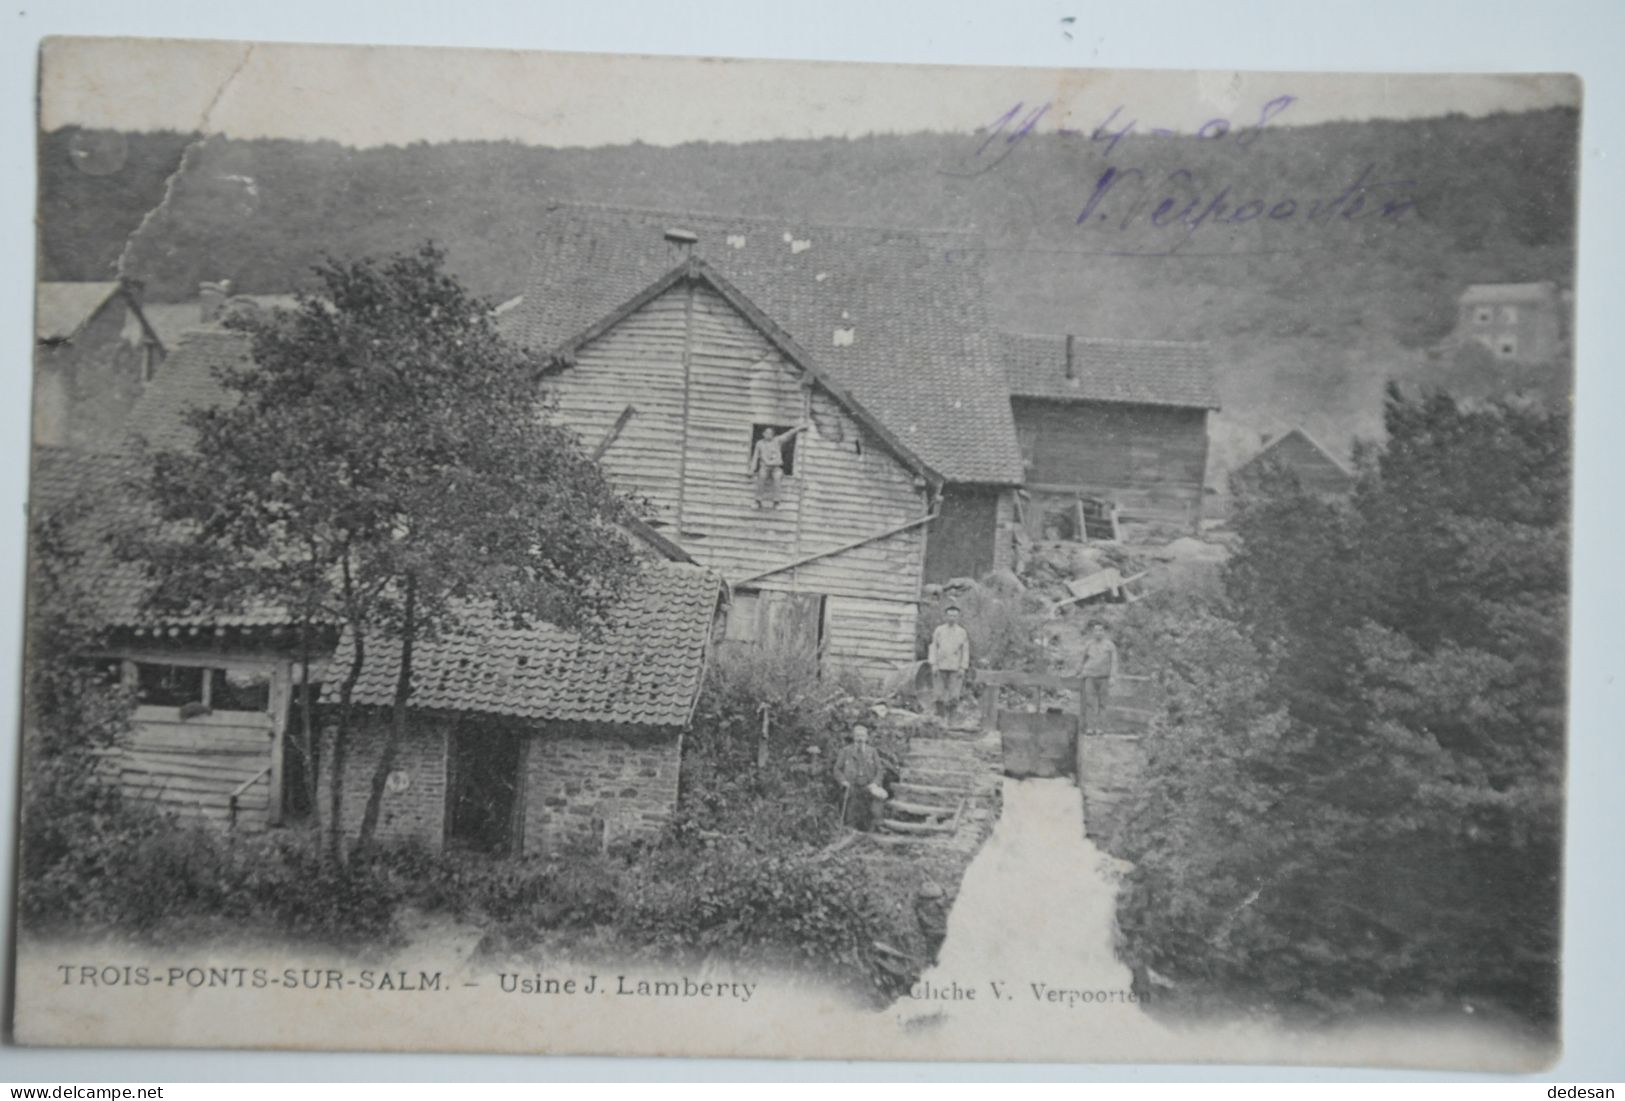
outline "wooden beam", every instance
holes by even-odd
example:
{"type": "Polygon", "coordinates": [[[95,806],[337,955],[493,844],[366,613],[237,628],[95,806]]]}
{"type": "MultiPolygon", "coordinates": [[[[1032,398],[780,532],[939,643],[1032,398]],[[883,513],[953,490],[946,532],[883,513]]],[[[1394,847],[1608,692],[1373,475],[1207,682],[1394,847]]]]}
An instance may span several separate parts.
{"type": "Polygon", "coordinates": [[[934,521],[939,516],[935,510],[925,515],[875,533],[848,542],[836,547],[802,556],[782,564],[733,581],[732,585],[736,588],[775,574],[790,570],[817,560],[837,555],[934,521]]]}
{"type": "Polygon", "coordinates": [[[616,420],[592,452],[591,459],[595,462],[599,461],[602,457],[618,438],[628,422],[637,412],[635,406],[628,404],[621,412],[616,420]]]}

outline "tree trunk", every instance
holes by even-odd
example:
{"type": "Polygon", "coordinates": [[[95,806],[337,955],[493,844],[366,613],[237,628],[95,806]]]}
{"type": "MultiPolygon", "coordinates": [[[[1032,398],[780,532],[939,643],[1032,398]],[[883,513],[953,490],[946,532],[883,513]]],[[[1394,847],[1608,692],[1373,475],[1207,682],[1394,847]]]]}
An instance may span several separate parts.
{"type": "Polygon", "coordinates": [[[413,646],[415,631],[416,588],[414,578],[406,579],[401,638],[401,659],[392,705],[392,722],[373,775],[368,799],[355,848],[358,853],[371,845],[376,830],[388,777],[393,770],[398,748],[405,736],[408,698],[411,690],[413,646]]]}
{"type": "Polygon", "coordinates": [[[300,657],[301,670],[300,685],[300,718],[301,726],[297,749],[302,758],[306,805],[310,816],[309,828],[318,839],[321,835],[321,816],[319,802],[319,780],[317,774],[310,678],[311,656],[311,624],[308,615],[301,620],[300,657]]]}
{"type": "Polygon", "coordinates": [[[351,664],[340,687],[338,720],[335,729],[329,770],[330,788],[329,854],[332,861],[337,864],[344,863],[343,830],[343,791],[354,688],[362,672],[365,655],[365,636],[359,628],[352,626],[354,649],[351,664]]]}

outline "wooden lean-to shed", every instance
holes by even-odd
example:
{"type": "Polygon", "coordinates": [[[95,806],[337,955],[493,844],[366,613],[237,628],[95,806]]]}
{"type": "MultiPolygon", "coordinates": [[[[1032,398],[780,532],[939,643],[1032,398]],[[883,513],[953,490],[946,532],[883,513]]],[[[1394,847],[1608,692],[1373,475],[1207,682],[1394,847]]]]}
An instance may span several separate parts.
{"type": "Polygon", "coordinates": [[[36,447],[31,492],[30,521],[51,523],[61,541],[60,550],[74,556],[74,583],[101,635],[101,646],[84,657],[101,665],[108,680],[125,684],[137,701],[129,731],[102,753],[102,773],[130,799],[146,802],[183,819],[255,832],[303,811],[297,765],[286,751],[286,733],[297,687],[295,672],[296,635],[280,608],[248,607],[228,613],[193,616],[156,616],[143,606],[148,583],[139,567],[116,557],[111,540],[121,525],[145,520],[144,507],[133,489],[141,467],[129,453],[96,453],[36,447]]]}
{"type": "Polygon", "coordinates": [[[538,231],[534,268],[522,301],[503,317],[511,335],[545,359],[544,385],[559,418],[598,451],[614,482],[651,500],[659,533],[726,579],[734,594],[727,637],[737,643],[787,641],[817,648],[831,664],[883,676],[914,661],[916,605],[928,575],[982,572],[996,564],[1000,531],[1008,539],[1009,503],[1021,469],[1002,375],[987,343],[976,251],[957,235],[587,206],[560,206],[549,211],[538,231]],[[751,471],[752,448],[765,429],[774,434],[806,426],[788,442],[777,508],[758,508],[751,471]]]}
{"type": "Polygon", "coordinates": [[[1031,502],[1028,514],[1034,537],[1043,537],[1046,515],[1064,519],[1079,496],[1111,503],[1122,520],[1193,530],[1200,519],[1208,452],[1207,416],[1219,407],[1211,352],[1204,344],[1053,335],[1002,334],[1001,346],[1031,502]]]}

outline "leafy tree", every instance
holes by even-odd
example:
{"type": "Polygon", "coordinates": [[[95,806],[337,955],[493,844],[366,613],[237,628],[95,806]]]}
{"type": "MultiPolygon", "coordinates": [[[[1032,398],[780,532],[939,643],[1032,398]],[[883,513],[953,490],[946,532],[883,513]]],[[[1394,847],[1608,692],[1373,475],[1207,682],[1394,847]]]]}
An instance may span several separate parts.
{"type": "Polygon", "coordinates": [[[129,693],[85,655],[94,651],[103,634],[92,603],[80,580],[82,540],[72,534],[95,502],[83,499],[38,517],[32,526],[28,578],[28,622],[23,724],[25,766],[22,771],[20,909],[26,919],[83,916],[89,885],[81,873],[116,850],[121,802],[117,788],[97,781],[97,750],[107,747],[126,729],[132,702],[129,693]]]}
{"type": "Polygon", "coordinates": [[[1410,400],[1391,390],[1386,412],[1388,444],[1363,454],[1356,495],[1346,504],[1315,499],[1287,483],[1244,503],[1237,523],[1244,540],[1227,576],[1228,617],[1185,619],[1169,628],[1162,671],[1173,692],[1167,716],[1151,740],[1149,792],[1128,830],[1132,872],[1119,915],[1132,951],[1165,974],[1243,990],[1272,1006],[1334,1015],[1396,1004],[1440,1007],[1476,1000],[1549,1026],[1556,1009],[1564,733],[1569,428],[1567,414],[1506,400],[1465,406],[1442,394],[1410,400]]]}
{"type": "Polygon", "coordinates": [[[236,316],[231,322],[253,342],[251,364],[217,371],[229,400],[187,414],[197,438],[193,449],[156,454],[150,482],[160,521],[186,537],[146,539],[139,548],[156,580],[155,603],[201,610],[256,601],[281,606],[298,623],[337,623],[349,636],[349,663],[338,686],[336,729],[329,769],[331,848],[340,853],[344,773],[356,685],[370,647],[379,639],[399,644],[400,660],[390,729],[374,775],[357,845],[365,847],[375,831],[383,788],[404,730],[415,640],[458,627],[462,613],[474,604],[521,622],[541,620],[590,631],[636,573],[636,554],[618,525],[635,507],[616,493],[571,432],[553,423],[537,391],[534,361],[498,334],[488,304],[469,295],[444,268],[444,253],[427,246],[383,260],[331,261],[318,268],[319,293],[300,297],[298,310],[236,316]]]}

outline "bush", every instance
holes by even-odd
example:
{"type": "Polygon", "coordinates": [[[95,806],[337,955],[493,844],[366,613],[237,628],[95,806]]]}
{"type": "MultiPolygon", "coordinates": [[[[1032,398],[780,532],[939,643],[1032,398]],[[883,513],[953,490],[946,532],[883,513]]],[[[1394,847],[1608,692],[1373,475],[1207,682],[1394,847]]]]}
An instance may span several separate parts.
{"type": "Polygon", "coordinates": [[[809,745],[827,750],[835,728],[841,723],[838,712],[851,695],[851,686],[821,669],[817,653],[804,648],[766,645],[724,647],[712,663],[696,709],[693,726],[685,744],[685,754],[706,758],[718,772],[732,772],[755,765],[765,705],[769,720],[769,754],[784,761],[803,758],[809,745]]]}
{"type": "Polygon", "coordinates": [[[741,844],[723,844],[701,855],[681,854],[680,876],[670,864],[652,863],[631,899],[627,928],[661,958],[722,951],[733,963],[809,967],[871,991],[885,981],[875,959],[874,943],[884,928],[874,900],[864,886],[862,866],[839,858],[817,862],[757,852],[741,844]]]}

